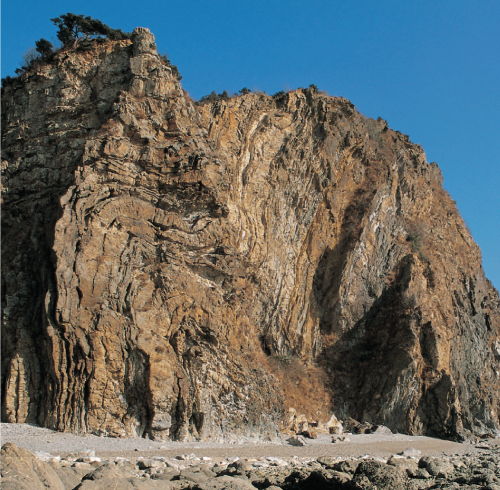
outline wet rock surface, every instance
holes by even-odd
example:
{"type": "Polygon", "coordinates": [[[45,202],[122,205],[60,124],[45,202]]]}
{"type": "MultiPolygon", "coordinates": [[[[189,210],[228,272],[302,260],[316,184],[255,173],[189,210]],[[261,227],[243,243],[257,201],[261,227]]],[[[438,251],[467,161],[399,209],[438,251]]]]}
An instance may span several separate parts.
{"type": "MultiPolygon", "coordinates": [[[[293,433],[313,442],[320,424],[352,417],[365,425],[360,430],[382,425],[392,431],[462,439],[496,433],[499,428],[500,316],[499,295],[484,276],[479,251],[450,197],[443,191],[440,171],[408,137],[358,113],[350,101],[301,88],[279,97],[252,94],[195,106],[158,52],[148,29],[136,29],[131,41],[109,41],[84,52],[63,49],[50,64],[42,64],[4,89],[2,96],[2,422],[37,423],[49,428],[81,434],[188,441],[234,437],[276,438],[288,408],[296,409],[293,433]]],[[[342,426],[332,425],[332,437],[342,426]]]]}
{"type": "Polygon", "coordinates": [[[468,453],[453,456],[412,458],[400,455],[394,455],[388,459],[369,457],[345,459],[340,457],[322,456],[315,458],[305,458],[297,456],[290,458],[265,457],[241,459],[237,457],[220,458],[216,462],[207,457],[201,458],[191,455],[172,457],[155,456],[151,457],[100,459],[96,458],[90,463],[81,462],[82,456],[72,455],[61,457],[47,455],[36,457],[28,451],[9,443],[2,447],[2,489],[35,489],[50,488],[63,490],[84,489],[175,489],[179,490],[266,489],[306,490],[331,489],[360,490],[389,489],[444,489],[465,488],[477,490],[497,490],[500,486],[500,443],[497,441],[468,453]]]}

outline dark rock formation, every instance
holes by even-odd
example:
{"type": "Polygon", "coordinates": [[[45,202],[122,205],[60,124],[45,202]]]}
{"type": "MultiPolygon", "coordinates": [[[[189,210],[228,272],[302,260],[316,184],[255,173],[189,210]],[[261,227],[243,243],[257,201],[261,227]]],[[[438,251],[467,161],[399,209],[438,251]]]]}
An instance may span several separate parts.
{"type": "Polygon", "coordinates": [[[154,38],[146,29],[137,29],[131,41],[111,41],[84,52],[62,50],[52,63],[38,67],[4,89],[2,100],[2,167],[3,171],[2,242],[2,421],[34,422],[63,431],[180,439],[209,437],[236,432],[275,433],[290,399],[300,413],[332,412],[403,432],[454,437],[499,430],[500,311],[499,295],[483,274],[479,249],[442,185],[440,171],[408,137],[356,112],[349,101],[301,89],[277,98],[251,94],[195,107],[155,49],[154,38]],[[312,404],[308,402],[311,392],[324,394],[312,404]]]}

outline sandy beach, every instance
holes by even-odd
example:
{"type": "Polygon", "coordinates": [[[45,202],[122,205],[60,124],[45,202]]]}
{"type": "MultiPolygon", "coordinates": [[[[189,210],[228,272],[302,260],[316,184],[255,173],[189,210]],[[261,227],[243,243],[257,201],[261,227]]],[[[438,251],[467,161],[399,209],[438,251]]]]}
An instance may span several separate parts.
{"type": "MultiPolygon", "coordinates": [[[[449,456],[470,453],[481,453],[488,446],[477,444],[458,443],[429,437],[398,434],[386,435],[371,434],[355,435],[347,435],[349,442],[338,442],[333,445],[331,436],[320,434],[316,440],[307,439],[307,445],[300,447],[289,445],[286,435],[280,440],[270,442],[242,439],[234,441],[186,442],[156,441],[140,438],[133,439],[100,437],[92,435],[82,436],[59,432],[29,424],[13,424],[1,423],[1,443],[11,442],[34,453],[48,453],[55,456],[66,456],[70,454],[88,451],[95,451],[96,456],[106,460],[118,457],[136,458],[140,456],[148,457],[157,456],[172,457],[189,454],[199,458],[208,457],[215,461],[232,457],[249,458],[274,457],[286,459],[297,457],[315,458],[325,455],[334,457],[355,458],[366,456],[386,459],[393,455],[412,448],[420,452],[421,456],[449,456]]],[[[490,441],[489,446],[500,443],[500,439],[490,441]]]]}

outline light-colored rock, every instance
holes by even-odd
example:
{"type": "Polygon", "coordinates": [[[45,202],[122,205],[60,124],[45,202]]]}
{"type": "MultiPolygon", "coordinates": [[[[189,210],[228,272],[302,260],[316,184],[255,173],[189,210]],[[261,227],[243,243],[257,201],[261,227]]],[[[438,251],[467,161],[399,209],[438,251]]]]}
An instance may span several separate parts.
{"type": "Polygon", "coordinates": [[[307,431],[309,427],[307,416],[304,414],[298,414],[295,419],[292,428],[293,432],[297,434],[302,434],[302,433],[307,431]]]}
{"type": "Polygon", "coordinates": [[[343,433],[343,429],[342,422],[338,420],[334,414],[333,413],[331,417],[329,420],[326,424],[326,428],[327,428],[329,433],[332,434],[341,434],[343,433]]]}
{"type": "Polygon", "coordinates": [[[275,457],[267,457],[267,460],[270,462],[271,466],[284,467],[288,466],[288,463],[282,459],[275,457]]]}
{"type": "Polygon", "coordinates": [[[296,419],[297,415],[297,413],[295,409],[294,408],[290,408],[284,415],[282,425],[283,431],[286,433],[291,433],[293,430],[294,423],[296,419]]]}
{"type": "Polygon", "coordinates": [[[390,435],[393,433],[392,432],[388,427],[381,425],[375,425],[371,427],[370,432],[371,434],[384,435],[390,435]]]}
{"type": "Polygon", "coordinates": [[[196,455],[197,454],[191,453],[189,454],[183,454],[176,456],[175,460],[176,459],[182,461],[190,461],[198,459],[196,455]]]}
{"type": "Polygon", "coordinates": [[[405,449],[401,452],[398,454],[405,457],[418,458],[422,455],[421,451],[412,447],[410,447],[405,449]]]}
{"type": "Polygon", "coordinates": [[[334,464],[338,462],[338,458],[331,456],[322,456],[316,459],[322,465],[328,468],[333,467],[334,464]]]}

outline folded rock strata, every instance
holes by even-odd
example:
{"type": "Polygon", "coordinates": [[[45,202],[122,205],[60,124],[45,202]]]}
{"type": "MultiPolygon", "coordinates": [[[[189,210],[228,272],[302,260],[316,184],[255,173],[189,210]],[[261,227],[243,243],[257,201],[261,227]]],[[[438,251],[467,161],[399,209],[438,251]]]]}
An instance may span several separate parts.
{"type": "Polygon", "coordinates": [[[3,174],[2,245],[2,421],[35,422],[58,430],[119,436],[144,436],[185,440],[234,434],[275,434],[291,400],[300,414],[323,410],[326,422],[333,411],[340,420],[348,416],[403,432],[453,437],[499,430],[500,306],[498,293],[483,274],[480,251],[443,186],[440,171],[408,137],[358,113],[348,100],[302,89],[273,97],[252,94],[195,106],[156,50],[152,33],[139,27],[130,41],[111,41],[84,52],[62,50],[52,63],[38,67],[2,90],[2,170],[3,174]]]}

